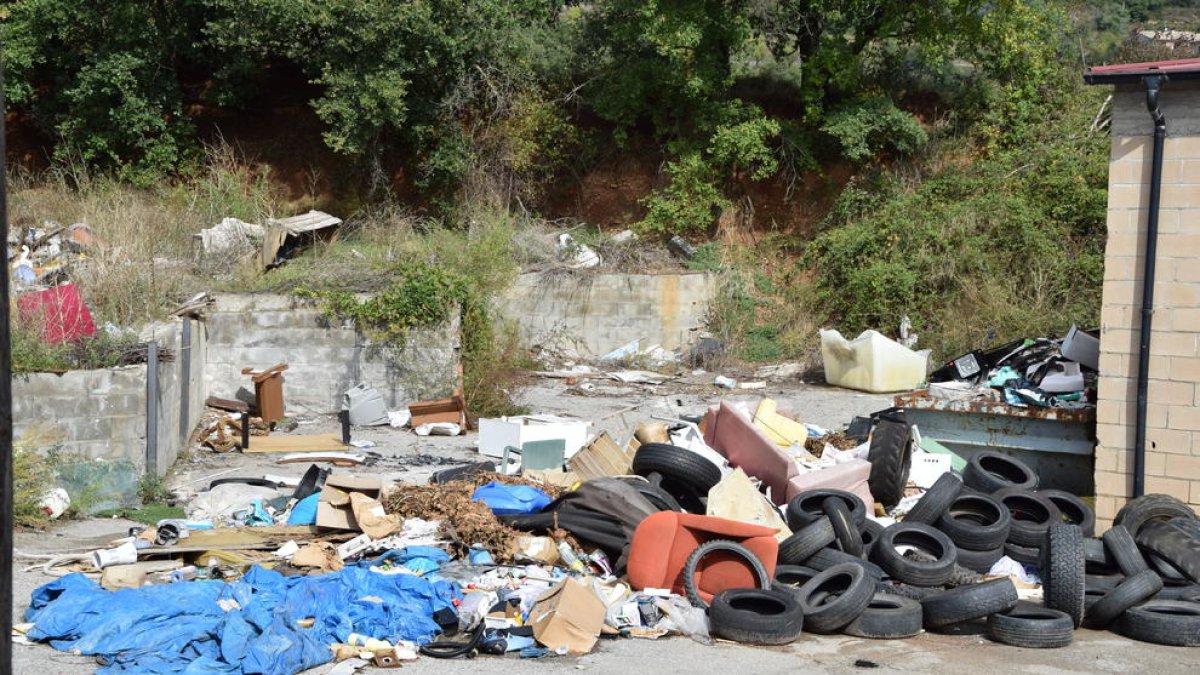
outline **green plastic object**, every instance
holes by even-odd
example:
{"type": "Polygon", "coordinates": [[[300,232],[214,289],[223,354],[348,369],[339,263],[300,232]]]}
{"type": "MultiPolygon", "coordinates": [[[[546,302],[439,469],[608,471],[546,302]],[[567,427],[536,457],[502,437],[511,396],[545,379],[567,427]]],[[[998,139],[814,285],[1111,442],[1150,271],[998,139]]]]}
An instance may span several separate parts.
{"type": "Polygon", "coordinates": [[[518,448],[514,446],[506,446],[503,453],[501,465],[503,471],[507,474],[507,470],[510,454],[515,454],[521,457],[521,470],[545,470],[550,469],[561,470],[565,462],[565,451],[566,443],[565,439],[548,439],[550,440],[529,441],[518,448]]]}

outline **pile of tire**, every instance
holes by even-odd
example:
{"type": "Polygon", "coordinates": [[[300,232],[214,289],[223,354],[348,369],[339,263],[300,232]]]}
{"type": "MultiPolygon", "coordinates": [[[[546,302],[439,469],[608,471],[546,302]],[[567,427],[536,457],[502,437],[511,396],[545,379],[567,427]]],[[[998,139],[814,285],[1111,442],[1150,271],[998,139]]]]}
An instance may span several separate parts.
{"type": "Polygon", "coordinates": [[[633,473],[646,479],[647,483],[642,489],[644,495],[663,510],[686,511],[692,513],[705,513],[708,492],[722,479],[721,470],[716,464],[700,454],[682,447],[660,443],[645,443],[638,448],[632,462],[633,473]]]}

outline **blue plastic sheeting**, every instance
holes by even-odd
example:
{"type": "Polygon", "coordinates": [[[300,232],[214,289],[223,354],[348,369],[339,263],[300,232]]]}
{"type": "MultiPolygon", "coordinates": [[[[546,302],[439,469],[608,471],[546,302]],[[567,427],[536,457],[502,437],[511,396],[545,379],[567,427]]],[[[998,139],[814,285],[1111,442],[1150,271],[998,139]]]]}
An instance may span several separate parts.
{"type": "Polygon", "coordinates": [[[390,550],[382,554],[371,563],[371,567],[379,567],[385,565],[393,565],[402,566],[419,574],[425,574],[437,571],[441,565],[450,561],[449,555],[444,551],[436,547],[416,545],[390,550]]]}
{"type": "Polygon", "coordinates": [[[410,640],[424,644],[441,632],[431,616],[462,596],[455,585],[447,581],[404,574],[378,574],[362,562],[331,574],[289,578],[255,566],[239,582],[199,581],[108,591],[80,574],[68,575],[34,590],[26,620],[35,624],[28,634],[31,639],[47,641],[56,649],[100,657],[99,675],[142,673],[194,675],[290,675],[332,660],[331,643],[345,642],[352,632],[387,641],[410,640]],[[297,620],[315,618],[312,629],[297,628],[297,620]]]}
{"type": "Polygon", "coordinates": [[[507,485],[492,481],[476,489],[472,495],[472,501],[482,501],[497,515],[506,515],[525,514],[539,512],[553,501],[544,492],[530,486],[520,485],[507,485]]]}
{"type": "Polygon", "coordinates": [[[315,524],[317,510],[320,493],[317,492],[301,500],[294,505],[287,520],[287,525],[311,525],[315,524]]]}

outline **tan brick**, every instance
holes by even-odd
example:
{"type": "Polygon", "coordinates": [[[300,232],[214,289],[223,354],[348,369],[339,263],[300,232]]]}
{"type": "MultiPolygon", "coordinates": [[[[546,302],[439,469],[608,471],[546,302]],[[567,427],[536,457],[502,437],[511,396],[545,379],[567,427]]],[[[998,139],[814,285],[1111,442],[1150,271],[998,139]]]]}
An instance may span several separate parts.
{"type": "Polygon", "coordinates": [[[1179,159],[1163,159],[1162,166],[1161,180],[1163,184],[1174,184],[1187,182],[1183,180],[1183,167],[1185,160],[1179,159]]]}
{"type": "Polygon", "coordinates": [[[1103,423],[1122,424],[1126,423],[1125,414],[1126,406],[1124,402],[1107,400],[1101,400],[1097,402],[1096,411],[1097,423],[1103,423]]]}
{"type": "MultiPolygon", "coordinates": [[[[1131,329],[1134,325],[1134,307],[1127,305],[1105,305],[1101,311],[1101,318],[1102,332],[1106,326],[1109,329],[1131,329]]],[[[1106,262],[1106,275],[1108,270],[1108,266],[1106,262]]]]}
{"type": "MultiPolygon", "coordinates": [[[[1162,208],[1188,208],[1200,206],[1200,188],[1194,185],[1164,184],[1161,188],[1160,198],[1162,208]]],[[[1118,199],[1122,200],[1119,206],[1131,205],[1129,200],[1145,199],[1134,203],[1139,206],[1148,203],[1149,190],[1147,185],[1144,198],[1140,192],[1133,192],[1135,186],[1119,186],[1118,199]]],[[[1111,191],[1109,205],[1113,207],[1113,197],[1111,191]]]]}
{"type": "MultiPolygon", "coordinates": [[[[1176,282],[1187,283],[1200,283],[1200,261],[1192,260],[1173,260],[1175,269],[1173,277],[1176,282]]],[[[1200,215],[1199,213],[1196,220],[1200,221],[1200,215]]]]}
{"type": "Polygon", "coordinates": [[[1172,379],[1178,381],[1191,382],[1195,383],[1200,382],[1200,358],[1180,357],[1171,357],[1170,362],[1170,371],[1172,379]]]}
{"type": "Polygon", "coordinates": [[[1106,258],[1104,265],[1104,280],[1135,280],[1141,278],[1140,269],[1141,266],[1138,258],[1118,256],[1106,258]]]}
{"type": "MultiPolygon", "coordinates": [[[[1164,157],[1175,159],[1200,159],[1200,136],[1178,136],[1165,138],[1164,149],[1164,157]]],[[[1147,149],[1138,147],[1131,147],[1122,157],[1130,157],[1135,151],[1139,158],[1146,159],[1147,149]]]]}
{"type": "Polygon", "coordinates": [[[1101,354],[1127,354],[1135,351],[1138,343],[1136,331],[1129,329],[1124,329],[1101,326],[1101,354]]]}
{"type": "MultiPolygon", "coordinates": [[[[1175,234],[1181,232],[1181,214],[1190,211],[1190,209],[1180,209],[1160,208],[1158,230],[1160,234],[1175,234]]],[[[1140,232],[1142,227],[1146,227],[1146,219],[1145,214],[1139,211],[1139,218],[1133,226],[1134,232],[1140,232]]]]}
{"type": "Polygon", "coordinates": [[[1159,307],[1191,308],[1200,306],[1200,284],[1194,283],[1168,282],[1155,285],[1155,305],[1159,307]]]}
{"type": "MultiPolygon", "coordinates": [[[[1149,162],[1152,157],[1152,138],[1147,136],[1121,136],[1113,138],[1111,146],[1110,163],[1119,161],[1130,162],[1149,162]]],[[[1171,157],[1186,158],[1177,153],[1171,157]]]]}
{"type": "Polygon", "coordinates": [[[1200,509],[1195,507],[1200,504],[1200,480],[1191,482],[1191,487],[1189,500],[1189,504],[1193,505],[1193,509],[1200,513],[1200,509]]]}
{"type": "Polygon", "coordinates": [[[1133,376],[1133,365],[1135,361],[1129,358],[1129,354],[1125,353],[1103,353],[1102,351],[1099,364],[1100,373],[1102,377],[1128,377],[1133,376]]]}
{"type": "Polygon", "coordinates": [[[1096,469],[1117,470],[1117,464],[1115,458],[1125,449],[1132,447],[1133,441],[1133,428],[1129,426],[1109,423],[1098,424],[1096,428],[1096,439],[1098,444],[1109,451],[1103,453],[1096,451],[1096,469]],[[1105,467],[1101,467],[1102,459],[1105,463],[1105,467]]]}
{"type": "MultiPolygon", "coordinates": [[[[1181,258],[1190,259],[1200,255],[1200,233],[1169,233],[1165,234],[1160,232],[1158,238],[1158,247],[1157,254],[1163,258],[1181,258]]],[[[1200,185],[1193,188],[1200,192],[1200,185]]],[[[1124,236],[1135,236],[1133,235],[1120,235],[1124,236]]]]}
{"type": "MultiPolygon", "coordinates": [[[[1169,428],[1169,410],[1171,406],[1164,404],[1154,402],[1151,398],[1146,407],[1146,425],[1148,429],[1162,429],[1169,428]]],[[[1136,415],[1136,398],[1131,401],[1130,410],[1126,413],[1132,425],[1136,415]]]]}
{"type": "Polygon", "coordinates": [[[1189,382],[1180,382],[1160,380],[1150,380],[1148,384],[1148,399],[1152,404],[1167,405],[1191,405],[1195,403],[1194,397],[1195,385],[1189,382]]]}
{"type": "Polygon", "coordinates": [[[1112,472],[1101,472],[1097,471],[1095,479],[1097,495],[1105,495],[1119,497],[1123,497],[1132,494],[1132,476],[1128,474],[1112,472]]]}
{"type": "Polygon", "coordinates": [[[1110,528],[1113,520],[1119,508],[1119,504],[1124,504],[1126,500],[1123,498],[1118,501],[1117,498],[1109,496],[1097,496],[1095,499],[1096,527],[1095,531],[1099,533],[1103,532],[1110,528]]]}
{"type": "Polygon", "coordinates": [[[1133,305],[1140,302],[1140,285],[1132,281],[1104,281],[1102,286],[1103,300],[1103,304],[1120,304],[1133,305]]]}
{"type": "Polygon", "coordinates": [[[1168,412],[1168,428],[1177,430],[1196,431],[1200,431],[1200,410],[1195,406],[1190,405],[1188,406],[1171,406],[1168,412]]]}
{"type": "MultiPolygon", "coordinates": [[[[1148,207],[1149,199],[1149,184],[1118,184],[1110,187],[1108,194],[1108,200],[1107,205],[1109,209],[1143,209],[1148,207]]],[[[1179,208],[1187,205],[1185,198],[1178,202],[1166,200],[1165,195],[1167,186],[1163,186],[1161,199],[1164,206],[1179,208]]]]}
{"type": "Polygon", "coordinates": [[[1153,476],[1147,476],[1145,480],[1145,493],[1160,493],[1169,495],[1184,500],[1190,499],[1191,481],[1186,480],[1153,476]]]}
{"type": "Polygon", "coordinates": [[[1099,401],[1117,401],[1122,402],[1134,399],[1136,392],[1136,379],[1132,377],[1106,377],[1099,380],[1097,392],[1099,401]]]}
{"type": "Polygon", "coordinates": [[[1187,455],[1191,453],[1192,439],[1192,434],[1188,431],[1169,429],[1148,429],[1146,436],[1146,446],[1148,455],[1163,456],[1167,454],[1182,454],[1187,455]]]}
{"type": "Polygon", "coordinates": [[[1200,333],[1200,308],[1172,308],[1163,313],[1168,315],[1167,323],[1171,331],[1200,333]]]}
{"type": "MultiPolygon", "coordinates": [[[[1160,453],[1151,453],[1147,452],[1144,458],[1145,463],[1144,470],[1144,475],[1163,476],[1167,476],[1171,475],[1167,468],[1167,456],[1160,453]]],[[[1129,463],[1132,464],[1132,458],[1129,463]]]]}
{"type": "Polygon", "coordinates": [[[1166,469],[1165,476],[1189,480],[1200,480],[1200,457],[1195,457],[1188,455],[1173,455],[1166,458],[1166,469]]]}
{"type": "Polygon", "coordinates": [[[1182,160],[1180,172],[1180,182],[1193,183],[1200,183],[1200,159],[1192,159],[1190,160],[1182,160]]]}
{"type": "MultiPolygon", "coordinates": [[[[1151,349],[1152,354],[1149,360],[1148,379],[1166,380],[1170,379],[1170,368],[1171,358],[1167,356],[1154,354],[1155,348],[1152,342],[1151,349]]],[[[1136,366],[1138,358],[1136,354],[1130,354],[1131,362],[1136,366]]],[[[1138,346],[1133,349],[1138,349],[1138,346]]]]}
{"type": "Polygon", "coordinates": [[[1127,233],[1109,233],[1105,242],[1105,252],[1106,260],[1116,257],[1140,257],[1144,249],[1145,234],[1137,232],[1127,233]]]}
{"type": "MultiPolygon", "coordinates": [[[[1149,180],[1148,175],[1143,178],[1143,163],[1140,161],[1131,161],[1123,161],[1111,162],[1109,166],[1109,174],[1108,178],[1110,188],[1116,185],[1145,182],[1149,180]]],[[[1180,174],[1184,173],[1182,164],[1185,160],[1174,160],[1180,162],[1180,174]]]]}
{"type": "Polygon", "coordinates": [[[1200,333],[1186,333],[1166,332],[1160,333],[1156,331],[1151,336],[1151,353],[1156,355],[1190,357],[1199,355],[1200,343],[1200,333]]]}

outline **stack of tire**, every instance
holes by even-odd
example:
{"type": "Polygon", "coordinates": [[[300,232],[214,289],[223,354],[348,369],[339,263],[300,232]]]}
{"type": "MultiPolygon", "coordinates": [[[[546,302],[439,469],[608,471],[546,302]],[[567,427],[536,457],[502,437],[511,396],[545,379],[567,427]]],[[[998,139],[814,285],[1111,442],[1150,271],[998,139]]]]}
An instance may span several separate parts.
{"type": "Polygon", "coordinates": [[[1113,629],[1132,639],[1171,646],[1200,646],[1200,521],[1188,505],[1168,495],[1150,494],[1130,500],[1116,515],[1113,526],[1099,538],[1082,541],[1085,574],[1083,583],[1084,625],[1097,629],[1113,629]]]}
{"type": "Polygon", "coordinates": [[[707,494],[722,478],[721,469],[710,460],[697,453],[682,447],[659,443],[645,443],[640,446],[633,457],[632,469],[635,474],[646,478],[646,483],[638,487],[640,492],[662,510],[686,511],[692,513],[704,513],[707,502],[707,494]]]}

